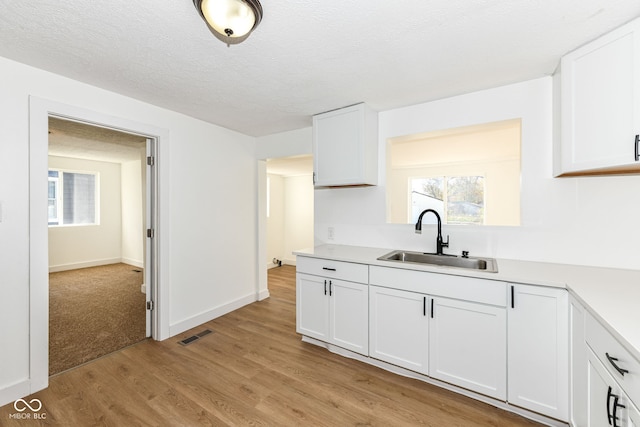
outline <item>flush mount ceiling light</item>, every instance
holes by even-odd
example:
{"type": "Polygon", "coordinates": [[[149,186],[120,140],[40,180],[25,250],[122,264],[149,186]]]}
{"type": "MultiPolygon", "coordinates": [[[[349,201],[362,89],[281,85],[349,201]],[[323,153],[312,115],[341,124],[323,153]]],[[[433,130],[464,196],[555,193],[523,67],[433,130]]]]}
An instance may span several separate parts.
{"type": "Polygon", "coordinates": [[[259,24],[262,18],[263,11],[259,0],[193,0],[194,5],[212,33],[219,39],[228,45],[240,43],[249,37],[251,33],[259,24]]]}

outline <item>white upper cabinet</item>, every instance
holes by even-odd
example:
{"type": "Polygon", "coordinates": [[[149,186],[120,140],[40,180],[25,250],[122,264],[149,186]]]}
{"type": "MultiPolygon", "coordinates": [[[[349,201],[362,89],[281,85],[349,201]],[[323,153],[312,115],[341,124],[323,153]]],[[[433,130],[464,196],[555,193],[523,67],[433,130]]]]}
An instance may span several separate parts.
{"type": "Polygon", "coordinates": [[[561,61],[560,80],[561,127],[559,148],[556,152],[555,175],[607,172],[611,173],[640,172],[638,137],[640,133],[640,19],[637,19],[564,56],[561,61]]]}
{"type": "Polygon", "coordinates": [[[314,185],[320,187],[370,185],[377,185],[377,160],[378,144],[377,131],[378,127],[377,112],[373,111],[365,103],[351,106],[313,116],[314,185]]]}

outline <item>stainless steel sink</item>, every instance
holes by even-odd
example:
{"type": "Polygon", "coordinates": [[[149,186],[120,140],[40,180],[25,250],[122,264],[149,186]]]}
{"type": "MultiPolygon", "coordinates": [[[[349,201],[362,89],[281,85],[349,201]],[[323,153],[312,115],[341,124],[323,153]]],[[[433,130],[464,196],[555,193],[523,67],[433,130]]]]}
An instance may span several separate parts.
{"type": "Polygon", "coordinates": [[[445,266],[458,268],[478,270],[488,272],[498,272],[496,260],[491,258],[465,257],[460,257],[452,255],[441,255],[426,253],[406,251],[397,250],[389,253],[378,258],[378,260],[399,262],[404,263],[423,264],[445,266]]]}

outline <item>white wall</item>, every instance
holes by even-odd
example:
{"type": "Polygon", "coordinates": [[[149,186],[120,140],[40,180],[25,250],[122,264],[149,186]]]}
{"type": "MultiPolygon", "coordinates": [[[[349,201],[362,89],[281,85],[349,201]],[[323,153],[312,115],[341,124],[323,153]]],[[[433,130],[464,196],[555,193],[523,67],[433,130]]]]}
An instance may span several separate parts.
{"type": "Polygon", "coordinates": [[[313,234],[314,230],[314,188],[312,175],[301,175],[299,176],[289,176],[284,179],[284,190],[285,194],[284,205],[285,228],[284,249],[283,261],[288,264],[295,265],[295,256],[291,253],[296,250],[312,247],[314,243],[314,238],[313,234]]]}
{"type": "Polygon", "coordinates": [[[265,262],[268,268],[273,267],[272,260],[275,258],[283,261],[285,242],[285,213],[284,209],[285,197],[284,179],[281,175],[267,174],[269,186],[268,192],[269,196],[269,215],[267,218],[267,232],[266,239],[267,249],[265,262]]]}
{"type": "Polygon", "coordinates": [[[120,164],[116,163],[93,161],[53,156],[49,156],[49,167],[63,170],[79,172],[97,172],[99,176],[99,225],[59,226],[49,227],[49,271],[59,271],[120,262],[121,258],[121,237],[122,233],[121,212],[121,179],[120,164]]]}
{"type": "Polygon", "coordinates": [[[313,217],[314,189],[312,175],[284,176],[273,174],[268,174],[270,182],[270,215],[267,221],[267,254],[266,263],[268,267],[272,267],[273,257],[281,260],[283,264],[296,265],[296,260],[293,251],[310,247],[314,245],[313,232],[314,228],[313,217]]]}
{"type": "Polygon", "coordinates": [[[256,145],[256,158],[264,160],[267,159],[289,157],[300,155],[312,154],[312,127],[265,136],[257,138],[256,145]]]}
{"type": "Polygon", "coordinates": [[[121,164],[122,233],[121,258],[122,262],[139,267],[144,267],[144,242],[145,237],[144,216],[144,203],[146,198],[145,185],[142,178],[144,171],[141,166],[142,161],[130,161],[121,164]]]}
{"type": "MultiPolygon", "coordinates": [[[[47,306],[36,307],[30,314],[30,291],[39,292],[47,288],[30,280],[30,250],[45,254],[43,264],[46,264],[47,238],[30,238],[30,176],[43,176],[42,188],[46,194],[46,159],[42,164],[42,175],[30,169],[30,96],[36,97],[161,129],[168,137],[159,141],[159,182],[161,219],[160,282],[169,297],[161,324],[161,338],[173,335],[256,299],[257,289],[256,197],[258,180],[256,174],[255,139],[170,111],[47,72],[0,58],[0,113],[4,119],[0,131],[0,201],[2,208],[0,227],[0,344],[0,406],[36,390],[46,381],[46,371],[36,369],[44,378],[35,379],[30,362],[30,323],[46,321],[47,306]]],[[[35,212],[35,218],[46,217],[46,213],[35,212]]],[[[46,360],[46,350],[38,356],[46,360]]],[[[46,339],[41,332],[36,339],[46,339]]]]}
{"type": "Polygon", "coordinates": [[[385,220],[385,154],[387,138],[508,119],[522,118],[521,227],[487,227],[443,226],[443,235],[450,235],[450,254],[468,250],[471,254],[515,259],[637,269],[640,256],[640,228],[636,225],[640,214],[640,200],[636,194],[640,184],[640,176],[552,178],[553,149],[552,78],[547,77],[437,101],[379,113],[379,187],[324,189],[315,191],[315,243],[334,243],[397,249],[433,251],[435,246],[435,230],[433,226],[425,226],[422,235],[414,234],[412,225],[387,224],[385,220]],[[335,239],[331,242],[326,239],[328,226],[334,227],[335,239]]]}

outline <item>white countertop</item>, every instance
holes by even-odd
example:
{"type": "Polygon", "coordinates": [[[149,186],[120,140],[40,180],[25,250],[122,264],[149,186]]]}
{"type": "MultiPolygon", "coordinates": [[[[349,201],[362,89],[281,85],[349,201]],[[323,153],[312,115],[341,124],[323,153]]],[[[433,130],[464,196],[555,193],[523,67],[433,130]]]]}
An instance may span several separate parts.
{"type": "Polygon", "coordinates": [[[293,252],[297,255],[397,268],[410,269],[437,273],[535,285],[565,288],[583,304],[630,352],[640,362],[640,270],[629,270],[500,259],[497,260],[498,272],[494,273],[448,267],[381,261],[376,259],[392,251],[387,249],[339,245],[324,245],[293,252]]]}

